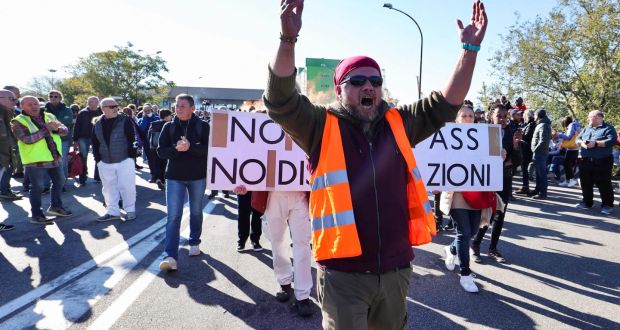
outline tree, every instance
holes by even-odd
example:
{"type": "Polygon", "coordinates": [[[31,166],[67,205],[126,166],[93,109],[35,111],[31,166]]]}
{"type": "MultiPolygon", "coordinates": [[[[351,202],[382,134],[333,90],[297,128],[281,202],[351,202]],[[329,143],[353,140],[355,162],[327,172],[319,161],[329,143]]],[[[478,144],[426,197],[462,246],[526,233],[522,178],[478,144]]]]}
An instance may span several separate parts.
{"type": "Polygon", "coordinates": [[[538,17],[532,22],[519,21],[510,27],[508,33],[502,37],[503,41],[502,48],[496,52],[491,61],[496,76],[503,78],[497,82],[505,90],[510,85],[527,96],[528,108],[543,106],[557,117],[565,113],[584,120],[588,111],[599,109],[608,114],[606,118],[620,125],[620,115],[617,111],[620,105],[620,0],[559,0],[558,4],[547,17],[538,17]]]}
{"type": "Polygon", "coordinates": [[[84,58],[81,58],[77,64],[69,67],[68,71],[72,73],[73,78],[82,80],[84,85],[91,86],[96,95],[118,97],[124,101],[139,104],[149,101],[158,96],[164,87],[172,87],[173,83],[165,79],[162,74],[169,71],[166,65],[166,61],[157,54],[153,55],[142,55],[140,50],[134,52],[133,45],[129,41],[126,46],[115,46],[115,50],[93,53],[84,58]]]}

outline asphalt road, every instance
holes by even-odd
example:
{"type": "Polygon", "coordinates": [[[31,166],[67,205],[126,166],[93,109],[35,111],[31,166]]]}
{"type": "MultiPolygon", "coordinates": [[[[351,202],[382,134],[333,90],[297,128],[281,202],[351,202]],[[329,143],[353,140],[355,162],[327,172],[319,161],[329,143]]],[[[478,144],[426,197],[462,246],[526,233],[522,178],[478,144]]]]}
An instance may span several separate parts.
{"type": "MultiPolygon", "coordinates": [[[[16,226],[16,230],[0,233],[0,329],[35,328],[151,329],[170,328],[215,329],[321,329],[320,309],[316,305],[314,317],[306,319],[299,318],[289,305],[276,302],[274,295],[278,287],[271,268],[270,243],[263,237],[261,242],[266,249],[261,252],[236,252],[236,198],[220,196],[206,204],[200,257],[188,257],[186,241],[182,242],[178,272],[161,275],[157,266],[162,256],[165,218],[165,194],[148,181],[148,169],[138,173],[137,219],[129,222],[117,221],[99,224],[94,220],[104,212],[99,184],[90,181],[85,188],[76,188],[70,179],[62,199],[74,213],[72,217],[60,219],[52,225],[41,226],[28,223],[29,205],[27,199],[15,202],[1,202],[0,219],[16,226]]],[[[468,294],[459,286],[457,272],[446,271],[443,261],[443,247],[453,239],[453,233],[441,232],[431,244],[415,249],[414,272],[408,300],[409,313],[407,328],[440,329],[481,328],[521,329],[620,328],[620,210],[610,217],[600,215],[598,202],[593,210],[583,211],[574,208],[579,196],[579,188],[563,188],[551,185],[547,202],[521,198],[511,202],[499,248],[509,262],[499,265],[484,255],[488,246],[486,238],[482,247],[484,263],[471,265],[482,292],[478,294],[468,294]]],[[[186,220],[181,235],[187,237],[186,220]]],[[[44,197],[44,206],[48,205],[50,197],[44,197]]],[[[20,182],[13,180],[16,189],[20,182]]]]}

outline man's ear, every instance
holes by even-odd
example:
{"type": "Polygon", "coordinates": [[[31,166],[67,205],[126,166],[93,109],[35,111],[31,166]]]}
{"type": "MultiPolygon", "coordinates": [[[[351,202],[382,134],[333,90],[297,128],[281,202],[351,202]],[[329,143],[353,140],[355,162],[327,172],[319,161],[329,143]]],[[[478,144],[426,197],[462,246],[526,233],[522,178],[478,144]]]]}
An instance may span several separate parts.
{"type": "Polygon", "coordinates": [[[336,95],[337,100],[339,101],[341,99],[342,89],[341,85],[337,85],[335,89],[336,95]]]}

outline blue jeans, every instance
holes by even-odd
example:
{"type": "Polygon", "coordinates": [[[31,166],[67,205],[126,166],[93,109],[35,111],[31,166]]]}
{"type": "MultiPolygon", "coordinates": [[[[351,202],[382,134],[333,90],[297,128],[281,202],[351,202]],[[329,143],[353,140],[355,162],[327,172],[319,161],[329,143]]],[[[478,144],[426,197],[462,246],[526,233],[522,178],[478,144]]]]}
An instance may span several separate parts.
{"type": "Polygon", "coordinates": [[[456,236],[450,247],[451,252],[458,255],[460,262],[460,274],[463,276],[467,276],[471,274],[470,266],[469,243],[473,235],[477,233],[481,218],[481,210],[451,209],[450,214],[456,225],[456,236]]]}
{"type": "Polygon", "coordinates": [[[62,161],[61,165],[63,172],[65,178],[67,178],[69,173],[68,172],[68,156],[72,141],[71,139],[67,140],[62,140],[62,161]]]}
{"type": "Polygon", "coordinates": [[[546,164],[547,160],[547,155],[543,154],[534,154],[534,161],[536,173],[536,187],[532,193],[537,194],[543,196],[547,196],[548,181],[547,168],[546,164]]]}
{"type": "MultiPolygon", "coordinates": [[[[87,179],[88,170],[87,165],[88,156],[90,148],[92,142],[90,138],[78,138],[79,151],[82,157],[84,166],[83,167],[83,171],[82,176],[81,174],[78,182],[85,183],[87,179]]],[[[95,181],[100,181],[97,164],[95,164],[94,177],[95,181]]]]}
{"type": "Polygon", "coordinates": [[[5,167],[5,170],[1,176],[0,174],[0,191],[1,193],[5,193],[9,191],[11,187],[10,186],[10,182],[13,172],[13,168],[10,164],[9,166],[5,167]]]}
{"type": "Polygon", "coordinates": [[[206,179],[202,179],[190,181],[181,181],[168,179],[166,182],[166,189],[167,219],[165,243],[165,251],[168,257],[178,259],[178,253],[180,237],[180,229],[184,204],[187,195],[189,198],[190,220],[190,235],[189,246],[197,246],[201,242],[200,238],[202,229],[203,215],[203,204],[206,187],[206,179]]]}
{"type": "Polygon", "coordinates": [[[29,199],[31,207],[32,216],[45,216],[41,208],[42,203],[41,200],[42,191],[46,183],[51,178],[52,183],[51,188],[51,207],[62,207],[61,195],[65,180],[62,169],[61,167],[46,168],[26,167],[25,171],[30,181],[30,188],[29,199]]]}
{"type": "Polygon", "coordinates": [[[549,169],[550,173],[551,172],[555,174],[557,180],[559,180],[561,176],[561,168],[563,165],[565,161],[565,157],[564,156],[556,155],[558,156],[553,156],[549,169]]]}

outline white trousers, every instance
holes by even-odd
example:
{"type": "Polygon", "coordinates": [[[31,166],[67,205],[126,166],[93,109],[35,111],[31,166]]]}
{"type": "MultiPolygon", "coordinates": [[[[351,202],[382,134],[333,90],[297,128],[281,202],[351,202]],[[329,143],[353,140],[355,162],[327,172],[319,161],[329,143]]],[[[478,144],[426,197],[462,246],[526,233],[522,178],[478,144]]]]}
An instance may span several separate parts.
{"type": "Polygon", "coordinates": [[[311,273],[311,227],[308,210],[308,204],[305,192],[270,192],[265,214],[267,231],[272,246],[273,266],[277,282],[281,285],[291,284],[294,279],[294,292],[297,300],[308,299],[313,285],[311,273]],[[287,238],[289,234],[293,243],[293,264],[291,264],[291,253],[287,238]]]}
{"type": "Polygon", "coordinates": [[[127,158],[121,162],[109,164],[101,161],[97,164],[99,171],[100,178],[102,182],[102,191],[106,205],[106,213],[111,215],[120,216],[119,202],[119,198],[122,198],[123,204],[123,209],[127,212],[135,212],[136,194],[135,165],[132,158],[127,158]]]}

